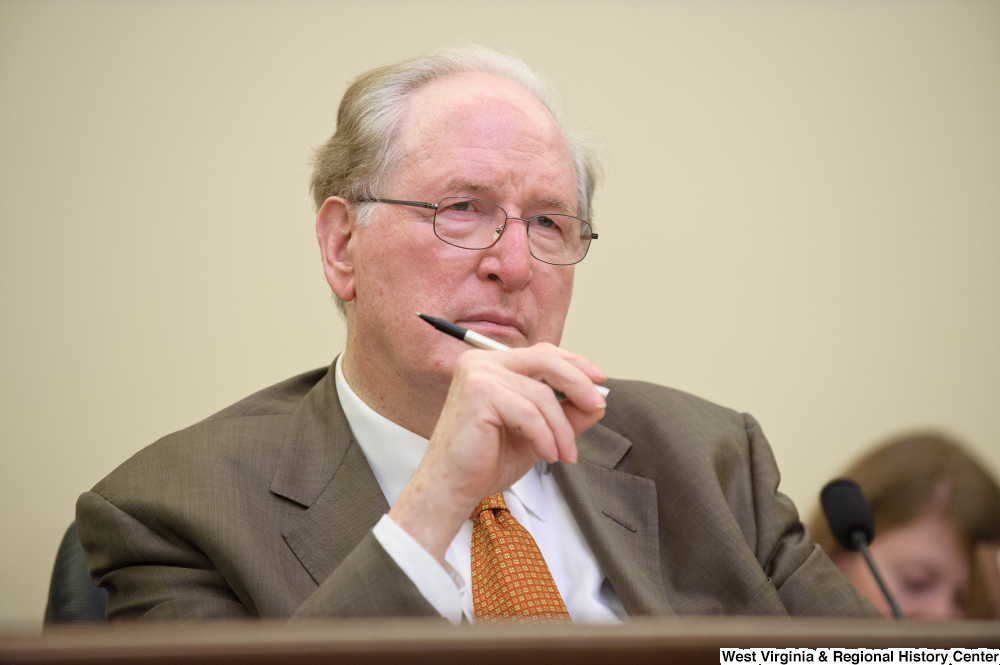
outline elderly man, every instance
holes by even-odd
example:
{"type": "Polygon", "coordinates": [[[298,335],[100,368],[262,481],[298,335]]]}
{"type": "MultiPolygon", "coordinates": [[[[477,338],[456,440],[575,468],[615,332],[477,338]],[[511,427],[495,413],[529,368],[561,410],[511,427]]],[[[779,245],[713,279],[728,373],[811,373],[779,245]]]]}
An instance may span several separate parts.
{"type": "Polygon", "coordinates": [[[761,430],[751,418],[663,387],[610,380],[607,402],[595,388],[606,376],[586,359],[558,348],[572,293],[574,270],[595,236],[588,221],[596,168],[587,146],[562,131],[544,87],[521,61],[470,46],[442,51],[367,73],[352,83],[339,108],[336,133],[318,153],[313,189],[319,211],[316,225],[325,275],[347,318],[347,346],[333,365],[267,389],[142,451],[79,499],[79,528],[93,579],[109,590],[109,618],[183,618],[440,615],[455,623],[523,619],[610,621],[642,614],[875,614],[808,537],[788,499],[777,493],[778,471],[761,430]],[[440,317],[508,345],[510,350],[477,351],[425,324],[414,312],[440,317]]]}

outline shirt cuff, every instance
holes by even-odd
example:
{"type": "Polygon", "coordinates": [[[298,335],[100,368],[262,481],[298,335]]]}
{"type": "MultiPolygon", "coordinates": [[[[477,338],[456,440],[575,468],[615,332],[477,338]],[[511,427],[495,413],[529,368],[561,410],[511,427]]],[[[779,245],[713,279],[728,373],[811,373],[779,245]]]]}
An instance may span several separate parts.
{"type": "Polygon", "coordinates": [[[444,567],[401,527],[385,513],[373,529],[373,534],[387,553],[414,584],[423,596],[441,616],[447,619],[454,625],[460,625],[462,614],[460,595],[466,583],[446,561],[444,567]]]}

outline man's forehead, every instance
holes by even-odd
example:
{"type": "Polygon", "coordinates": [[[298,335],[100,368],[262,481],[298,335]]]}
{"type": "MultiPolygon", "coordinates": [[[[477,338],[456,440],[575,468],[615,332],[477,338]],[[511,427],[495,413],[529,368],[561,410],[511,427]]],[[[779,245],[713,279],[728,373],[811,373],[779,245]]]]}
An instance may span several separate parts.
{"type": "Polygon", "coordinates": [[[458,133],[475,136],[487,144],[492,136],[515,133],[537,135],[544,140],[556,143],[562,141],[562,132],[549,111],[533,94],[513,81],[497,76],[485,74],[459,74],[442,77],[430,82],[412,93],[406,101],[403,116],[400,123],[400,131],[414,140],[423,141],[439,139],[444,135],[458,133]]]}
{"type": "Polygon", "coordinates": [[[546,107],[530,92],[513,81],[487,74],[463,74],[444,77],[431,82],[411,95],[397,130],[396,139],[405,156],[399,176],[405,189],[423,189],[428,197],[471,196],[502,203],[516,190],[522,207],[529,205],[542,211],[576,213],[576,175],[570,150],[560,127],[546,107]]]}

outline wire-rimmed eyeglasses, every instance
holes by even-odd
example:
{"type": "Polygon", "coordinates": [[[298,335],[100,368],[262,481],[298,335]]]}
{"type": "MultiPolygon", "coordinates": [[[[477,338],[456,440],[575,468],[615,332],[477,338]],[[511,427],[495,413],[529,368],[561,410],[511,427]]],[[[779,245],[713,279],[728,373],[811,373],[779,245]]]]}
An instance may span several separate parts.
{"type": "Polygon", "coordinates": [[[530,253],[537,260],[554,265],[570,265],[578,263],[585,258],[592,240],[597,239],[598,234],[593,232],[590,223],[585,220],[565,214],[551,213],[538,214],[527,219],[511,217],[498,205],[485,200],[471,197],[447,197],[438,203],[363,197],[358,203],[383,203],[418,207],[434,210],[433,226],[435,235],[444,242],[460,248],[475,250],[487,249],[495,244],[503,233],[509,220],[516,219],[525,222],[530,253]]]}

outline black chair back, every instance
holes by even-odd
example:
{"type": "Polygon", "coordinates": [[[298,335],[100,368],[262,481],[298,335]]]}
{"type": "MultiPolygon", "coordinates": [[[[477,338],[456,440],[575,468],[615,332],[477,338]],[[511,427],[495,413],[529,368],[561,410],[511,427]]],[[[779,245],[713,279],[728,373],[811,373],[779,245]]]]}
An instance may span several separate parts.
{"type": "Polygon", "coordinates": [[[69,527],[60,545],[56,558],[50,586],[44,621],[45,624],[73,623],[99,621],[104,621],[107,593],[105,589],[94,586],[86,568],[85,554],[77,533],[75,521],[69,527]]]}

